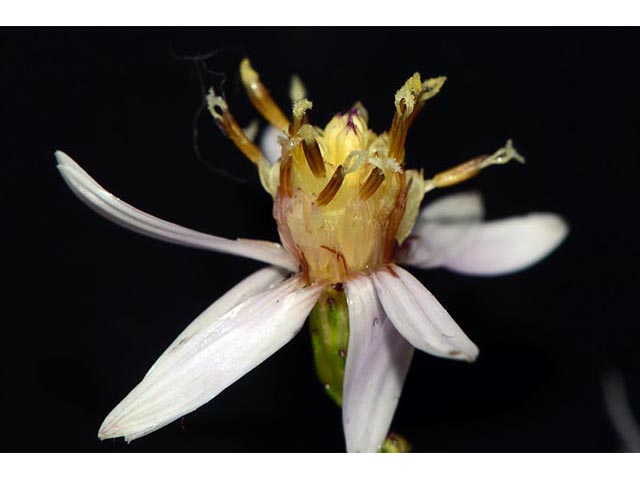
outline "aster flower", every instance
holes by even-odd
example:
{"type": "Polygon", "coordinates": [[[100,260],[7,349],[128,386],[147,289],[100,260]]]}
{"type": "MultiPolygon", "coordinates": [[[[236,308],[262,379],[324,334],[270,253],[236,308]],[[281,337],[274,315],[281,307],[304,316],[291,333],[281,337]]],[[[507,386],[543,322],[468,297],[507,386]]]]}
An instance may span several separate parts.
{"type": "Polygon", "coordinates": [[[310,125],[307,113],[312,107],[301,82],[295,77],[289,90],[293,106],[291,120],[279,109],[246,59],[241,64],[241,76],[251,102],[270,124],[260,149],[238,125],[223,98],[211,91],[208,97],[209,108],[220,128],[258,168],[262,185],[274,200],[273,212],[282,244],[245,239],[229,240],[182,227],[138,210],[106,191],[64,152],[56,152],[59,170],[71,190],[93,210],[127,229],[175,244],[248,257],[270,265],[244,279],[196,318],[161,355],[139,384],[109,414],[98,431],[101,439],[123,436],[127,442],[150,433],[202,406],[286,344],[311,316],[316,368],[331,397],[343,407],[343,422],[347,451],[379,451],[385,441],[415,348],[439,357],[473,362],[479,350],[426,287],[398,263],[421,268],[444,268],[470,275],[494,275],[515,272],[540,260],[555,248],[567,234],[567,225],[559,216],[543,212],[485,223],[481,196],[476,193],[456,194],[433,202],[420,213],[420,205],[426,192],[461,182],[488,166],[523,160],[510,142],[493,154],[481,156],[425,180],[420,171],[405,169],[405,141],[409,128],[427,100],[438,93],[446,78],[422,80],[416,73],[396,92],[394,117],[389,131],[378,135],[367,128],[368,115],[361,103],[334,117],[323,129],[310,125]],[[324,320],[331,317],[336,328],[327,335],[324,320]]]}

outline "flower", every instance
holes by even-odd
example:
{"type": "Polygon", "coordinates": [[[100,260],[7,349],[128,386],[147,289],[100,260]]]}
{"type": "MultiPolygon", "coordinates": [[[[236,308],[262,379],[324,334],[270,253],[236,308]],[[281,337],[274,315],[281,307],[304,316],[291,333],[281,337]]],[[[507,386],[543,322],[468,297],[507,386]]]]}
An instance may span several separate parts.
{"type": "Polygon", "coordinates": [[[479,157],[426,180],[419,171],[405,169],[404,145],[408,129],[427,100],[437,94],[444,83],[444,77],[423,81],[415,73],[395,95],[396,110],[390,131],[377,135],[367,128],[368,114],[361,104],[333,117],[323,130],[308,123],[307,112],[312,106],[299,79],[292,83],[293,119],[289,120],[275,104],[246,59],[241,64],[242,79],[253,104],[272,125],[263,137],[262,148],[258,148],[238,125],[223,98],[210,91],[209,108],[222,131],[257,165],[263,187],[274,198],[274,214],[282,244],[244,239],[230,240],[202,233],[160,219],[132,207],[105,190],[65,153],[56,151],[59,171],[73,192],[98,213],[124,227],[153,238],[187,246],[248,257],[271,265],[244,279],[195,319],[162,354],[142,380],[108,415],[99,430],[100,439],[124,436],[127,442],[150,433],[202,406],[287,343],[300,329],[325,291],[340,286],[347,298],[349,336],[342,396],[344,432],[348,451],[378,451],[387,435],[415,347],[435,356],[473,362],[479,351],[433,295],[398,263],[421,268],[441,267],[465,274],[492,275],[514,272],[541,260],[563,240],[569,229],[559,216],[544,212],[485,223],[481,196],[476,193],[457,194],[437,200],[420,212],[418,207],[427,191],[458,183],[490,165],[523,160],[510,143],[492,155],[479,157]]]}

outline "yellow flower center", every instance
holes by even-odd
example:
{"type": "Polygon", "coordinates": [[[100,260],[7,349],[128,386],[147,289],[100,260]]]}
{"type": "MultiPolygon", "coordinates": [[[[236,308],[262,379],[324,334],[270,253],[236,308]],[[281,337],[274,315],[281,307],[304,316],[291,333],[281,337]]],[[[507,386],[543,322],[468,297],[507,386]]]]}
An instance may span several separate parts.
{"type": "Polygon", "coordinates": [[[349,112],[335,116],[323,130],[304,124],[282,144],[279,188],[275,199],[274,212],[283,245],[297,256],[309,281],[326,280],[334,283],[343,281],[351,274],[376,269],[393,259],[396,236],[406,209],[407,193],[407,176],[397,160],[388,157],[389,137],[386,133],[378,136],[367,128],[367,113],[361,105],[357,104],[349,112]]]}

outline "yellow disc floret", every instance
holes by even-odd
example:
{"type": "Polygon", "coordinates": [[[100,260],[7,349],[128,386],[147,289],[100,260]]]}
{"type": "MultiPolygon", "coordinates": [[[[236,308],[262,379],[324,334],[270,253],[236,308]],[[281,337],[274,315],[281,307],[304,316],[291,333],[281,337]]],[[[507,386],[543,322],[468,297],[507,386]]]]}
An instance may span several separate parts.
{"type": "Polygon", "coordinates": [[[405,209],[406,195],[405,173],[397,162],[387,156],[388,148],[386,135],[378,137],[368,129],[366,113],[359,104],[348,112],[336,115],[323,130],[305,125],[283,145],[282,166],[279,189],[274,208],[281,238],[289,250],[296,253],[310,279],[340,282],[353,273],[377,268],[383,265],[392,252],[394,238],[405,209]]]}

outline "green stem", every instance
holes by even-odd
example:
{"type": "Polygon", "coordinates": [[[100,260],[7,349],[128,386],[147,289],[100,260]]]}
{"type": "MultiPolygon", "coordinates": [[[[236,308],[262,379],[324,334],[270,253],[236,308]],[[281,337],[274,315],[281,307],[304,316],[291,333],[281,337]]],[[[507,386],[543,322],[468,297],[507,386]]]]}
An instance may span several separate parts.
{"type": "Polygon", "coordinates": [[[342,392],[349,332],[349,322],[346,298],[342,284],[335,284],[325,290],[310,314],[309,321],[316,373],[326,392],[340,408],[342,404],[342,392]]]}
{"type": "MultiPolygon", "coordinates": [[[[333,401],[340,407],[342,406],[343,385],[349,335],[349,319],[347,302],[345,292],[342,284],[335,284],[325,290],[310,314],[309,323],[316,373],[326,392],[333,401]]],[[[410,443],[402,436],[391,432],[380,449],[380,453],[397,453],[408,452],[412,449],[410,443]]]]}

